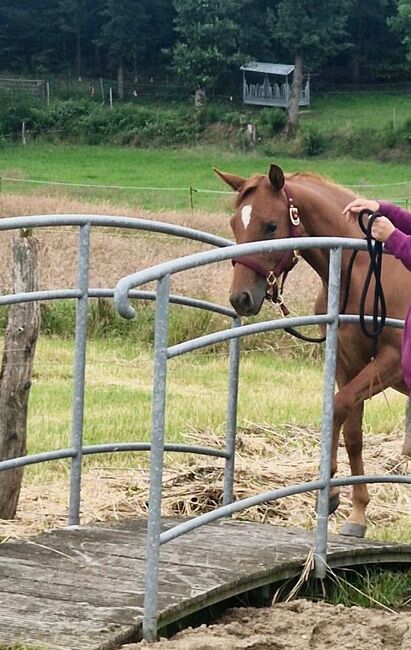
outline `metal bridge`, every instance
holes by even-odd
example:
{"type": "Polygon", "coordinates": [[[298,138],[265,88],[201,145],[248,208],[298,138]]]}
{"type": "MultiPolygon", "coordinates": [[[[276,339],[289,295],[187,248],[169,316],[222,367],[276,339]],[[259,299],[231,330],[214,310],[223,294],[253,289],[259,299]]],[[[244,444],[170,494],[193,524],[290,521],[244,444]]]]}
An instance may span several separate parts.
{"type": "MultiPolygon", "coordinates": [[[[411,562],[411,545],[399,545],[335,537],[327,539],[329,486],[350,485],[357,483],[411,483],[411,476],[395,475],[346,477],[329,480],[338,323],[359,321],[358,314],[338,314],[342,249],[366,250],[365,242],[355,239],[331,238],[299,238],[299,250],[315,247],[331,250],[327,313],[244,325],[230,308],[169,293],[170,276],[180,271],[246,255],[293,249],[294,240],[278,240],[237,245],[213,235],[161,222],[94,215],[50,215],[0,219],[0,230],[70,226],[79,228],[78,257],[78,280],[76,288],[0,296],[0,305],[39,300],[73,299],[77,302],[73,383],[72,447],[0,461],[0,471],[63,458],[71,458],[70,502],[67,527],[31,541],[9,542],[0,546],[0,645],[19,642],[48,648],[95,649],[112,648],[136,635],[152,641],[160,628],[208,605],[299,573],[310,549],[314,551],[315,575],[323,579],[328,566],[343,566],[372,562],[411,562]],[[327,330],[324,372],[322,436],[319,478],[306,483],[294,485],[233,502],[240,338],[260,332],[323,323],[327,330]],[[83,427],[88,299],[113,296],[119,313],[128,319],[135,315],[128,298],[156,300],[156,308],[151,443],[134,442],[83,446],[83,427]],[[174,357],[223,341],[230,341],[228,379],[226,449],[167,444],[164,431],[168,363],[174,357]],[[150,509],[146,533],[144,521],[111,526],[81,527],[80,518],[82,456],[99,452],[151,451],[150,509]],[[92,289],[88,281],[90,238],[92,226],[145,230],[194,239],[216,248],[170,261],[121,279],[115,289],[92,289]],[[164,451],[197,453],[225,459],[224,506],[188,521],[165,521],[160,518],[164,451]],[[228,520],[216,522],[250,506],[307,491],[318,491],[317,525],[314,533],[228,520]],[[168,311],[170,302],[211,311],[231,318],[231,328],[172,346],[168,346],[168,311]],[[135,289],[153,280],[158,283],[155,293],[135,289]]],[[[402,327],[404,322],[387,318],[388,326],[402,327]]]]}

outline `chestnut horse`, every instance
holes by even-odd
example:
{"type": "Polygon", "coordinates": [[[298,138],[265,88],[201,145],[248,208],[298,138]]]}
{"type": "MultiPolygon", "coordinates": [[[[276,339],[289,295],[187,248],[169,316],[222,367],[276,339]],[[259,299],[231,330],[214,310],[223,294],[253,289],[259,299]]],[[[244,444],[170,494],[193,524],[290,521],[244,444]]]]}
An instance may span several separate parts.
{"type": "MultiPolygon", "coordinates": [[[[217,174],[237,193],[236,210],[231,220],[231,226],[237,243],[301,236],[364,238],[359,225],[350,223],[342,215],[342,209],[356,196],[349,190],[312,173],[294,173],[285,177],[280,167],[271,164],[268,176],[256,175],[248,179],[216,170],[217,174]]],[[[340,325],[338,335],[337,372],[338,391],[335,397],[332,461],[332,477],[337,470],[337,450],[341,427],[353,476],[364,474],[362,454],[362,425],[364,401],[388,387],[392,387],[404,394],[408,393],[401,371],[401,330],[385,327],[379,338],[376,358],[371,360],[371,340],[361,332],[359,325],[346,323],[340,325]]],[[[276,252],[238,259],[235,263],[230,295],[231,304],[239,315],[254,315],[259,312],[267,292],[267,277],[279,274],[293,267],[290,258],[284,261],[285,253],[276,252]]],[[[409,273],[402,264],[393,257],[386,255],[383,261],[382,280],[389,317],[404,319],[411,300],[411,285],[409,273]]],[[[358,314],[360,299],[369,262],[367,252],[359,252],[352,267],[352,273],[348,272],[352,252],[348,250],[342,254],[341,294],[345,296],[349,286],[346,314],[358,314]]],[[[352,511],[341,532],[346,535],[363,537],[366,529],[366,509],[369,499],[367,485],[354,485],[352,497],[352,511]]],[[[315,303],[315,314],[326,313],[329,250],[311,249],[302,252],[302,256],[321,278],[322,288],[315,303]]],[[[333,488],[330,494],[330,513],[339,505],[339,488],[333,488]]],[[[366,314],[372,314],[372,297],[365,306],[366,314]]]]}

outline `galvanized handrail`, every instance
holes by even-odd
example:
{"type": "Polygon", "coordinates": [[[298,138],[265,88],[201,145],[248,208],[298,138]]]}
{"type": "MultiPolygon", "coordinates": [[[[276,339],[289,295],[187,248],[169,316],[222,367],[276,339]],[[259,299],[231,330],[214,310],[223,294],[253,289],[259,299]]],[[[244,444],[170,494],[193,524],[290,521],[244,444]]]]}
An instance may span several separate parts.
{"type": "MultiPolygon", "coordinates": [[[[126,318],[133,318],[136,312],[127,299],[132,288],[157,280],[157,304],[155,330],[153,417],[148,530],[145,599],[143,635],[146,640],[155,640],[157,633],[157,599],[160,545],[205,524],[261,503],[308,491],[319,490],[315,541],[315,576],[322,578],[326,575],[329,492],[330,486],[349,485],[364,483],[402,483],[411,484],[411,476],[361,476],[331,479],[331,457],[338,328],[339,322],[359,322],[359,315],[339,315],[339,308],[342,249],[366,250],[366,242],[357,239],[339,238],[299,237],[298,250],[313,248],[330,249],[327,314],[287,318],[246,325],[237,324],[235,328],[207,335],[168,347],[168,332],[169,279],[172,274],[205,265],[246,255],[293,250],[296,245],[294,239],[283,239],[235,245],[229,248],[198,253],[160,264],[122,278],[116,286],[114,300],[119,313],[126,318]],[[319,479],[306,483],[290,486],[230,503],[225,501],[220,508],[161,532],[161,508],[167,363],[168,359],[205,346],[228,340],[232,344],[244,336],[260,332],[321,323],[327,327],[326,341],[320,472],[319,479]]],[[[235,384],[229,389],[229,402],[233,405],[232,393],[238,394],[238,365],[235,373],[231,375],[230,382],[235,378],[235,384]]],[[[403,327],[403,320],[388,318],[385,324],[395,327],[403,327]]],[[[235,426],[229,438],[234,451],[235,426]]],[[[234,409],[232,417],[234,423],[237,415],[234,409]]]]}
{"type": "MultiPolygon", "coordinates": [[[[0,231],[51,227],[74,226],[79,228],[78,256],[78,271],[77,288],[61,289],[12,294],[0,296],[0,306],[40,300],[50,300],[73,299],[77,300],[76,319],[72,429],[71,448],[53,450],[0,461],[0,472],[37,463],[66,458],[71,458],[70,489],[70,500],[68,520],[69,525],[77,525],[80,520],[80,507],[82,456],[88,454],[130,451],[148,451],[152,448],[149,442],[110,443],[87,446],[83,445],[83,421],[88,302],[88,298],[113,298],[114,289],[106,288],[89,288],[88,275],[91,226],[153,232],[183,238],[213,246],[223,247],[232,245],[231,241],[215,235],[174,224],[137,218],[86,214],[57,214],[5,218],[0,220],[0,231]]],[[[233,324],[238,323],[237,315],[231,308],[211,302],[173,294],[169,296],[171,303],[209,311],[231,318],[233,324]]],[[[226,459],[227,467],[231,467],[233,454],[227,450],[184,444],[167,444],[164,449],[171,451],[213,456],[226,459]]],[[[155,300],[157,295],[151,291],[134,291],[129,294],[132,299],[155,300]]]]}
{"type": "MultiPolygon", "coordinates": [[[[123,277],[117,284],[114,298],[117,309],[122,316],[129,319],[134,318],[135,311],[128,302],[128,293],[131,289],[176,273],[206,265],[248,255],[253,255],[271,252],[295,250],[295,239],[278,239],[277,240],[261,241],[246,243],[210,251],[206,251],[181,257],[173,261],[165,262],[123,277]]],[[[302,237],[298,239],[298,250],[306,250],[312,248],[328,249],[332,247],[355,250],[367,251],[366,241],[352,238],[310,237],[302,237]]]]}
{"type": "MultiPolygon", "coordinates": [[[[363,483],[411,483],[411,476],[367,476],[330,479],[331,442],[337,337],[337,327],[340,322],[358,322],[358,315],[338,315],[338,306],[342,249],[366,250],[366,243],[356,239],[334,238],[299,238],[299,249],[317,248],[330,249],[329,293],[327,314],[274,320],[244,326],[232,309],[206,301],[169,294],[169,280],[171,275],[180,271],[245,255],[294,249],[295,240],[281,240],[234,245],[228,240],[188,228],[167,223],[127,217],[65,214],[7,218],[0,220],[0,231],[53,226],[79,226],[78,280],[76,288],[0,296],[0,305],[39,300],[73,299],[77,301],[76,319],[72,442],[71,447],[0,461],[0,471],[31,464],[64,458],[72,458],[69,518],[69,525],[79,524],[82,455],[122,451],[151,451],[150,490],[150,508],[148,528],[145,604],[143,634],[146,639],[153,640],[157,632],[157,593],[160,544],[202,525],[256,504],[311,490],[319,490],[319,500],[315,555],[317,577],[325,576],[327,542],[328,494],[330,486],[363,483]],[[268,492],[233,503],[233,487],[240,350],[240,339],[244,336],[291,326],[304,326],[311,324],[324,324],[327,328],[320,476],[317,480],[268,492]],[[156,300],[152,442],[135,442],[83,446],[83,421],[88,299],[92,297],[114,297],[118,312],[130,319],[135,313],[129,302],[129,298],[156,300]],[[226,449],[164,443],[167,360],[204,346],[230,340],[226,449]],[[92,226],[151,231],[199,241],[220,248],[190,255],[143,270],[121,279],[115,289],[89,288],[88,283],[90,236],[92,226]],[[161,533],[161,497],[164,451],[204,454],[225,459],[223,507],[161,533]],[[231,328],[168,347],[168,303],[173,303],[208,310],[231,318],[231,328]],[[157,292],[133,291],[135,287],[157,280],[157,292]]],[[[387,326],[402,327],[404,321],[387,318],[387,326]]]]}
{"type": "Polygon", "coordinates": [[[224,238],[203,231],[165,222],[131,217],[89,214],[76,214],[68,213],[64,214],[32,215],[28,216],[8,217],[0,219],[0,231],[60,226],[82,226],[86,225],[124,229],[141,230],[180,237],[216,246],[231,246],[233,242],[224,238]]]}

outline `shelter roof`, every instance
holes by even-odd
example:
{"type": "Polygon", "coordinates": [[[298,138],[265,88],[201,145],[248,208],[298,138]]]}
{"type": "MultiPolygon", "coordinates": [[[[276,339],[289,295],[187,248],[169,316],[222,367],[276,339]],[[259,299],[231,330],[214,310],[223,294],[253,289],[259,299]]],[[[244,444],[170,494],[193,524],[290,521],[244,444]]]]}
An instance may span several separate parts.
{"type": "Polygon", "coordinates": [[[288,64],[276,64],[253,61],[243,65],[240,69],[245,71],[258,72],[266,74],[274,74],[286,76],[294,71],[294,65],[288,64]]]}

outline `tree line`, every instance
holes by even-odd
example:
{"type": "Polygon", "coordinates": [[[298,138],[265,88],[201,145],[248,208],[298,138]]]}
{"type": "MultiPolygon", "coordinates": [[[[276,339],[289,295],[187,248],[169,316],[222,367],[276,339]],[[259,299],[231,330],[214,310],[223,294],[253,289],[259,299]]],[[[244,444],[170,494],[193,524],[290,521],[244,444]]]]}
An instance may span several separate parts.
{"type": "Polygon", "coordinates": [[[74,77],[116,75],[121,87],[122,79],[136,80],[146,75],[158,78],[174,75],[192,89],[200,87],[209,92],[221,92],[238,79],[238,66],[250,59],[288,63],[293,62],[333,80],[350,82],[406,79],[411,55],[411,0],[316,0],[310,3],[303,0],[18,0],[2,0],[0,8],[0,69],[3,73],[24,74],[40,77],[57,74],[74,77]]]}
{"type": "MultiPolygon", "coordinates": [[[[357,82],[365,74],[374,78],[386,77],[390,73],[400,75],[404,72],[407,49],[411,52],[411,0],[336,0],[308,2],[301,0],[56,0],[3,0],[0,7],[0,69],[34,74],[63,73],[79,76],[105,74],[116,71],[121,63],[132,78],[146,71],[160,71],[173,68],[181,74],[204,74],[206,82],[218,85],[229,68],[246,57],[272,61],[289,61],[297,42],[309,53],[314,42],[327,54],[327,60],[345,72],[339,75],[357,82]],[[324,40],[324,35],[330,34],[332,43],[328,45],[324,40]]],[[[307,65],[318,65],[318,50],[307,59],[307,65]]]]}

